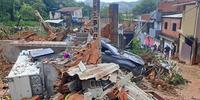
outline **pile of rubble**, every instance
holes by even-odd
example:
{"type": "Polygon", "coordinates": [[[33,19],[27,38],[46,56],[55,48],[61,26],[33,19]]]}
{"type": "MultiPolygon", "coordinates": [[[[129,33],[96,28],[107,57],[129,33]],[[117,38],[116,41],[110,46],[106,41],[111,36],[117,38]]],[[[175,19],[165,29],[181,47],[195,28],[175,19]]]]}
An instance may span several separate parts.
{"type": "Polygon", "coordinates": [[[9,39],[7,35],[0,35],[0,40],[5,40],[9,39]]]}
{"type": "MultiPolygon", "coordinates": [[[[34,71],[36,71],[36,75],[41,75],[40,78],[33,78],[41,81],[30,83],[26,83],[33,85],[29,87],[36,86],[39,88],[43,87],[45,89],[32,90],[32,87],[29,91],[36,91],[31,93],[33,95],[23,95],[23,98],[31,98],[32,96],[35,98],[52,98],[56,99],[61,100],[68,98],[70,100],[84,100],[90,98],[94,98],[102,100],[111,100],[115,98],[128,98],[131,100],[162,100],[156,93],[152,92],[145,92],[139,88],[133,81],[134,74],[130,73],[132,70],[120,70],[125,68],[117,64],[111,63],[99,63],[99,53],[96,44],[96,40],[91,42],[79,42],[79,48],[71,46],[66,46],[65,51],[56,53],[51,49],[38,49],[22,50],[18,58],[21,60],[17,60],[10,73],[14,73],[16,74],[11,74],[6,77],[8,79],[7,82],[11,82],[9,80],[17,79],[19,73],[20,77],[22,77],[26,74],[30,72],[35,74],[34,71]],[[45,73],[37,74],[39,73],[37,69],[41,69],[45,73]],[[27,63],[21,63],[25,61],[27,63]],[[43,82],[45,83],[38,83],[43,82]]],[[[169,81],[173,79],[173,74],[171,64],[165,63],[162,57],[158,57],[151,53],[149,55],[148,53],[142,56],[142,57],[146,63],[144,66],[142,65],[139,66],[146,69],[145,75],[146,74],[146,78],[152,85],[155,88],[171,92],[175,91],[174,86],[169,84],[169,81]]],[[[111,50],[110,57],[112,57],[113,52],[117,57],[118,53],[116,49],[109,44],[103,44],[102,47],[109,47],[105,50],[111,50]]],[[[134,63],[136,63],[136,61],[140,62],[139,57],[133,54],[131,54],[135,56],[130,56],[134,63]]],[[[120,56],[121,58],[130,55],[126,52],[120,56]]],[[[18,91],[17,88],[11,87],[16,91],[18,91]]],[[[26,36],[32,36],[29,32],[26,36]]],[[[138,66],[140,65],[136,64],[136,69],[138,66]]],[[[33,82],[31,81],[24,81],[27,82],[33,82]]],[[[128,100],[126,99],[119,99],[122,100],[128,100]]],[[[70,43],[74,45],[74,42],[70,43]]],[[[135,68],[133,65],[131,68],[135,68]]],[[[11,97],[13,98],[12,92],[11,97]]],[[[32,75],[30,75],[31,80],[32,75]]],[[[87,39],[83,40],[87,41],[87,39]]]]}
{"type": "Polygon", "coordinates": [[[46,37],[47,36],[40,36],[35,33],[31,31],[21,31],[13,35],[11,35],[9,36],[9,40],[20,40],[33,41],[45,41],[46,37]]]}
{"type": "Polygon", "coordinates": [[[142,55],[142,58],[145,60],[146,64],[145,66],[147,70],[147,74],[145,79],[146,79],[151,83],[153,88],[155,88],[159,90],[163,90],[169,93],[177,95],[175,94],[177,94],[175,89],[176,85],[183,84],[187,83],[187,80],[183,79],[183,78],[180,73],[179,74],[178,68],[175,63],[169,60],[167,60],[161,55],[156,53],[148,52],[146,54],[142,55]]]}
{"type": "Polygon", "coordinates": [[[121,71],[119,65],[112,63],[88,64],[84,62],[86,61],[81,61],[77,64],[69,66],[65,66],[70,62],[74,61],[69,59],[72,58],[62,53],[56,54],[52,49],[48,48],[46,49],[37,49],[23,50],[20,54],[17,60],[9,74],[6,78],[7,83],[9,84],[9,88],[10,94],[12,99],[21,99],[28,100],[25,98],[30,98],[34,99],[39,100],[39,98],[45,98],[59,100],[67,99],[68,100],[90,100],[94,99],[99,100],[112,100],[116,99],[123,100],[159,100],[151,94],[146,93],[142,90],[133,82],[131,82],[133,75],[132,73],[121,71]],[[29,91],[33,91],[27,94],[20,90],[29,91]],[[24,85],[21,87],[22,80],[24,85]],[[20,95],[15,94],[17,91],[20,95]],[[16,84],[13,88],[12,84],[16,84]],[[16,88],[20,86],[20,89],[16,88]],[[27,88],[31,86],[33,88],[27,88]]]}
{"type": "MultiPolygon", "coordinates": [[[[93,98],[102,100],[111,100],[117,98],[121,100],[127,100],[127,98],[131,100],[158,100],[154,95],[145,92],[139,88],[137,86],[132,80],[134,75],[131,71],[123,70],[120,69],[126,68],[113,63],[99,63],[100,55],[99,49],[97,49],[97,41],[93,41],[85,42],[91,37],[86,36],[87,38],[80,42],[78,48],[75,46],[66,46],[66,49],[62,52],[57,53],[53,50],[49,48],[45,49],[38,49],[22,50],[12,69],[9,74],[6,78],[7,83],[9,83],[9,89],[11,98],[21,99],[22,98],[52,98],[56,99],[61,100],[68,98],[70,100],[90,100],[93,98]],[[24,94],[22,90],[32,91],[30,95],[24,94]],[[34,88],[28,88],[24,85],[32,85],[30,87],[36,87],[34,88]],[[13,91],[16,91],[21,95],[17,96],[13,91]],[[22,88],[20,81],[23,81],[24,86],[22,88]],[[15,87],[10,86],[10,85],[15,84],[15,87]],[[17,87],[21,87],[19,91],[17,87]],[[27,75],[30,80],[27,80],[27,75]],[[41,77],[35,77],[39,75],[41,77]]],[[[140,57],[126,52],[121,56],[116,49],[109,44],[104,44],[101,46],[105,48],[105,47],[117,56],[123,57],[125,59],[130,59],[133,63],[140,62],[142,63],[140,57]],[[126,58],[130,56],[132,58],[126,58]]],[[[131,68],[137,69],[138,63],[136,66],[132,66],[131,68]]],[[[32,36],[31,34],[27,33],[27,36],[32,36]]],[[[74,45],[74,41],[70,44],[74,45]]],[[[123,60],[122,58],[118,60],[123,60]]]]}
{"type": "MultiPolygon", "coordinates": [[[[35,11],[35,15],[38,20],[41,24],[43,28],[43,30],[48,34],[46,34],[43,36],[39,35],[36,33],[32,31],[29,31],[34,29],[24,29],[21,27],[16,27],[11,29],[7,29],[3,27],[4,28],[0,28],[0,38],[1,40],[5,39],[12,40],[18,40],[35,41],[59,41],[63,40],[63,39],[67,32],[65,31],[67,30],[61,29],[57,29],[52,27],[47,23],[44,22],[44,20],[38,11],[35,11]],[[17,33],[13,35],[7,35],[11,33],[12,30],[12,33],[17,33]]],[[[44,33],[43,31],[42,33],[44,33]]],[[[38,29],[39,31],[39,28],[38,29]]]]}
{"type": "MultiPolygon", "coordinates": [[[[98,32],[92,32],[98,30],[97,26],[96,24],[93,31],[89,26],[84,30],[89,32],[85,34],[83,33],[79,34],[80,38],[76,35],[72,36],[67,39],[66,31],[62,30],[58,31],[54,29],[46,23],[40,15],[38,11],[35,13],[47,34],[46,36],[42,36],[30,31],[25,31],[19,32],[14,35],[6,37],[0,37],[2,39],[6,38],[12,40],[21,40],[19,41],[15,41],[12,45],[16,44],[23,49],[17,58],[11,70],[11,64],[7,63],[1,55],[0,57],[1,75],[6,78],[4,81],[9,85],[9,92],[3,91],[14,100],[27,100],[32,98],[34,100],[46,99],[61,100],[116,100],[163,100],[162,97],[153,92],[145,92],[138,87],[135,82],[136,77],[142,79],[146,74],[146,79],[151,83],[153,87],[171,92],[175,91],[174,86],[169,83],[180,83],[173,77],[177,77],[178,75],[173,64],[165,61],[162,57],[156,56],[152,53],[142,54],[142,58],[136,55],[126,51],[121,52],[116,48],[110,44],[105,42],[102,42],[100,36],[98,36],[98,32]],[[66,46],[65,50],[55,52],[61,43],[66,46]],[[38,49],[38,44],[47,46],[44,42],[48,42],[48,46],[53,46],[51,47],[38,49]],[[35,49],[33,46],[35,41],[37,45],[35,49]],[[52,41],[61,41],[56,43],[52,41]],[[64,37],[66,42],[63,43],[64,37]]],[[[110,29],[108,24],[105,29],[105,33],[110,29]]],[[[94,20],[93,24],[99,22],[94,20]]],[[[2,85],[6,86],[2,81],[2,85]]]]}
{"type": "Polygon", "coordinates": [[[10,39],[8,37],[8,32],[6,28],[4,28],[1,24],[0,27],[0,40],[6,39],[10,39]]]}
{"type": "MultiPolygon", "coordinates": [[[[66,47],[66,50],[57,54],[51,49],[47,48],[48,49],[38,49],[22,50],[16,62],[11,71],[10,70],[12,65],[3,60],[3,55],[0,59],[0,65],[2,65],[1,73],[2,77],[6,76],[8,84],[15,84],[16,87],[9,86],[9,91],[19,91],[17,87],[21,81],[30,85],[32,85],[27,87],[32,87],[36,86],[35,88],[31,88],[27,91],[32,91],[30,95],[24,94],[22,90],[18,93],[23,96],[19,96],[13,95],[16,93],[9,92],[12,98],[18,98],[16,99],[27,98],[50,98],[60,100],[66,99],[71,100],[91,100],[94,98],[98,100],[111,100],[115,99],[124,100],[163,100],[158,95],[152,92],[145,92],[139,88],[133,81],[134,73],[133,75],[134,69],[137,73],[139,69],[141,71],[140,76],[141,74],[143,78],[143,69],[146,69],[145,74],[147,79],[151,84],[154,88],[163,90],[168,91],[171,93],[176,93],[174,86],[169,83],[180,83],[174,77],[180,76],[177,73],[176,68],[174,64],[165,60],[160,56],[156,56],[156,54],[150,52],[142,55],[141,56],[144,60],[146,64],[143,67],[143,60],[141,60],[139,56],[125,52],[121,55],[115,47],[107,43],[101,43],[102,47],[106,50],[101,52],[98,47],[99,41],[93,40],[92,42],[88,35],[84,35],[84,36],[78,39],[83,39],[83,41],[75,41],[67,41],[67,43],[74,44],[66,47]],[[119,62],[109,63],[100,63],[100,52],[112,58],[119,62]],[[26,76],[33,80],[28,81],[20,80],[25,79],[26,76]],[[123,69],[128,67],[132,68],[129,71],[123,69]],[[120,66],[127,63],[131,66],[120,66]],[[11,72],[7,77],[8,72],[9,71],[11,72]],[[38,71],[42,69],[42,73],[38,71]],[[11,80],[16,80],[14,82],[11,80]],[[21,77],[19,80],[18,77],[21,77]],[[120,62],[122,60],[123,63],[120,62]]],[[[48,36],[39,36],[32,32],[29,31],[25,32],[20,32],[15,35],[9,37],[9,39],[14,40],[36,41],[45,41],[49,40],[48,36]]],[[[27,88],[22,89],[26,90],[27,88]]],[[[74,37],[78,38],[77,36],[74,37]]]]}
{"type": "Polygon", "coordinates": [[[8,75],[9,72],[12,67],[12,64],[9,63],[3,55],[1,55],[2,50],[0,47],[0,67],[1,65],[0,70],[0,77],[1,79],[8,75]]]}
{"type": "MultiPolygon", "coordinates": [[[[131,100],[162,100],[158,95],[152,92],[145,92],[138,87],[133,81],[134,74],[130,73],[132,71],[120,70],[124,68],[117,64],[111,63],[98,63],[99,60],[98,51],[95,47],[95,42],[90,42],[83,45],[79,48],[69,48],[64,51],[57,54],[50,48],[46,49],[39,49],[23,50],[20,54],[18,58],[22,57],[22,60],[17,60],[10,73],[13,71],[18,73],[24,77],[27,69],[27,74],[31,70],[43,69],[42,77],[37,80],[46,80],[41,83],[41,87],[47,87],[41,92],[36,91],[31,95],[35,98],[40,98],[45,96],[48,96],[44,98],[51,98],[59,100],[67,99],[72,100],[84,100],[90,98],[95,98],[101,100],[112,100],[115,98],[128,98],[131,100]],[[44,94],[37,94],[39,93],[46,93],[44,94]],[[21,62],[26,62],[24,64],[21,62]]],[[[175,78],[180,75],[177,71],[174,63],[167,61],[160,56],[152,53],[148,53],[141,56],[144,60],[146,64],[143,66],[146,70],[145,75],[146,75],[145,79],[151,84],[153,88],[170,92],[176,94],[175,87],[174,83],[181,83],[181,81],[175,78]]],[[[9,71],[11,67],[10,64],[0,60],[0,66],[1,64],[5,67],[1,67],[3,72],[9,71]]],[[[14,76],[18,74],[11,74],[10,78],[8,76],[8,83],[10,79],[14,78],[14,76]]],[[[26,95],[24,95],[23,98],[31,98],[26,95]]],[[[112,47],[111,51],[114,52],[113,49],[112,47]]],[[[128,100],[126,99],[119,99],[122,100],[128,100]]],[[[112,45],[107,45],[110,47],[112,45]]],[[[4,76],[8,74],[4,74],[3,78],[4,76]]],[[[32,77],[32,75],[29,76],[32,77]]],[[[12,98],[12,92],[11,96],[12,98]]]]}
{"type": "Polygon", "coordinates": [[[3,83],[3,80],[9,73],[12,67],[12,64],[9,63],[3,55],[1,55],[1,53],[2,49],[0,47],[0,67],[1,65],[0,70],[0,97],[6,97],[8,100],[9,96],[9,95],[7,91],[8,87],[8,83],[7,85],[4,81],[3,83]]]}
{"type": "Polygon", "coordinates": [[[57,33],[56,32],[56,36],[54,36],[50,34],[46,35],[47,34],[42,35],[38,35],[38,34],[32,31],[28,30],[24,31],[20,31],[13,35],[0,34],[0,40],[18,40],[33,41],[61,41],[64,37],[65,32],[64,31],[57,33]]]}

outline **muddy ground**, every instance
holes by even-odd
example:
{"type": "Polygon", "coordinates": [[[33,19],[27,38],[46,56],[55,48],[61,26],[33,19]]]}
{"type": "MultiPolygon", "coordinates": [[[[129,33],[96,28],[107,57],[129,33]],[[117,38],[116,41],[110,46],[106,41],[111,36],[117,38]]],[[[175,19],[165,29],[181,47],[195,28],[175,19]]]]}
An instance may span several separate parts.
{"type": "MultiPolygon", "coordinates": [[[[165,99],[168,100],[200,100],[200,65],[188,65],[180,63],[177,63],[177,64],[180,69],[180,71],[183,76],[187,81],[188,79],[188,83],[186,85],[182,85],[175,87],[176,91],[176,93],[171,92],[169,91],[165,91],[157,89],[150,88],[165,99]]],[[[144,82],[145,85],[146,83],[148,87],[148,82],[144,82]]]]}
{"type": "Polygon", "coordinates": [[[181,96],[186,100],[200,100],[200,65],[190,66],[191,65],[180,64],[179,62],[178,66],[180,67],[183,77],[189,81],[189,83],[185,86],[180,86],[180,90],[179,88],[178,92],[180,95],[181,96]]]}

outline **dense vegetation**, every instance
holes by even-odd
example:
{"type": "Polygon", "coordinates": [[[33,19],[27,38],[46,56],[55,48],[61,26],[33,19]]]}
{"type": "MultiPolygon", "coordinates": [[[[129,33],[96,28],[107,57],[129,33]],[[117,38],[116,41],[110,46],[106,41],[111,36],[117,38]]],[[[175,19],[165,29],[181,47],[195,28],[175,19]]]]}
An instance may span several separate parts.
{"type": "MultiPolygon", "coordinates": [[[[0,23],[1,21],[4,25],[13,26],[19,25],[22,26],[33,26],[37,24],[35,20],[34,14],[33,12],[34,10],[38,10],[42,16],[46,19],[48,19],[48,15],[49,11],[53,11],[65,6],[67,7],[72,6],[79,7],[83,7],[83,16],[91,17],[92,9],[90,6],[86,5],[82,2],[77,2],[74,0],[0,0],[0,23]]],[[[132,11],[134,16],[141,15],[139,14],[149,13],[156,9],[156,4],[157,0],[141,0],[139,4],[134,7],[132,11]]],[[[108,7],[106,7],[101,9],[101,16],[106,17],[108,17],[108,7]]],[[[122,14],[120,12],[119,17],[119,19],[122,20],[123,18],[122,14]]]]}
{"type": "Polygon", "coordinates": [[[140,40],[135,38],[135,40],[134,38],[131,44],[131,52],[135,54],[140,55],[140,56],[151,51],[150,49],[146,48],[141,48],[141,45],[140,40]]]}
{"type": "Polygon", "coordinates": [[[155,10],[157,5],[158,0],[142,0],[139,4],[134,7],[132,11],[134,15],[139,15],[147,13],[149,13],[155,10]]]}
{"type": "Polygon", "coordinates": [[[57,10],[58,9],[65,6],[68,7],[74,6],[79,7],[83,7],[83,15],[88,17],[91,16],[91,7],[88,6],[81,2],[77,2],[74,0],[0,0],[0,22],[2,22],[6,25],[10,25],[14,23],[16,25],[19,20],[21,20],[21,23],[24,24],[30,25],[34,24],[35,18],[33,15],[34,14],[33,12],[34,10],[38,10],[43,17],[47,19],[48,19],[48,15],[49,11],[57,10]]]}

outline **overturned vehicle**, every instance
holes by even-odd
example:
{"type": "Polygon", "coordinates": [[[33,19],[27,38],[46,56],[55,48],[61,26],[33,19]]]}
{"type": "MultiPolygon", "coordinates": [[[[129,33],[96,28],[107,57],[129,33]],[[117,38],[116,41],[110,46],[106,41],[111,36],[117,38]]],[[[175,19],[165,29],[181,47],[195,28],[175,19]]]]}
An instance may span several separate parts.
{"type": "Polygon", "coordinates": [[[127,51],[119,52],[119,50],[110,44],[102,40],[101,39],[102,53],[102,62],[105,63],[114,63],[119,64],[120,68],[120,69],[124,69],[132,72],[134,76],[139,77],[139,76],[143,76],[143,75],[145,72],[144,64],[145,64],[143,59],[137,55],[134,54],[127,51]]]}

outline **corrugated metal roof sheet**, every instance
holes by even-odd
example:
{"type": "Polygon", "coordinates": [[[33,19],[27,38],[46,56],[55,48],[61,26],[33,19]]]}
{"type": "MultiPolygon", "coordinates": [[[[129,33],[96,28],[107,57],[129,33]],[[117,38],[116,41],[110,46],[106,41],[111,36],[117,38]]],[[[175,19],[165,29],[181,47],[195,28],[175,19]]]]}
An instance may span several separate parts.
{"type": "Polygon", "coordinates": [[[45,48],[47,49],[38,49],[32,50],[30,51],[30,55],[33,57],[37,57],[50,54],[54,53],[53,49],[49,48],[45,48]]]}
{"type": "Polygon", "coordinates": [[[53,23],[57,24],[62,22],[64,20],[62,19],[59,19],[55,20],[45,20],[46,23],[53,23]]]}
{"type": "Polygon", "coordinates": [[[183,14],[174,14],[172,15],[167,15],[161,17],[168,18],[182,18],[183,14]]]}
{"type": "Polygon", "coordinates": [[[101,63],[103,64],[91,65],[86,65],[86,71],[82,72],[79,67],[72,67],[68,69],[67,73],[71,76],[78,75],[80,79],[81,80],[85,80],[89,79],[94,78],[97,80],[98,80],[118,70],[119,69],[119,65],[112,63],[101,63]]]}
{"type": "Polygon", "coordinates": [[[146,20],[136,19],[133,19],[134,21],[139,22],[146,22],[153,23],[155,21],[151,20],[148,20],[150,21],[146,20]]]}

